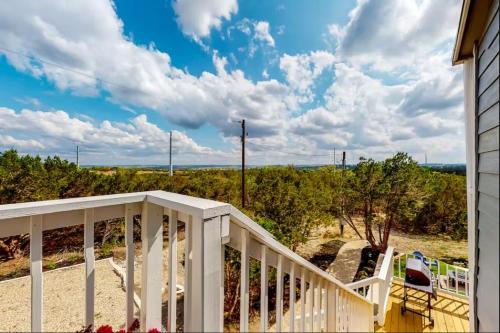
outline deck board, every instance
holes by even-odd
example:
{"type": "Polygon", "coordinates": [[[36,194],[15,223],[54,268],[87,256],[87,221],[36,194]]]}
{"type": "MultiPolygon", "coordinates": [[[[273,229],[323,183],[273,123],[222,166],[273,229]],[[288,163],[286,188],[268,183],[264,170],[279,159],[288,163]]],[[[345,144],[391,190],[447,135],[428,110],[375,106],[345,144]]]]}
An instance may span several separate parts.
{"type": "MultiPolygon", "coordinates": [[[[376,327],[376,332],[467,332],[469,329],[468,314],[469,308],[467,300],[454,296],[438,292],[438,299],[432,302],[433,308],[432,315],[434,319],[435,323],[434,327],[430,327],[428,319],[419,316],[410,312],[406,312],[405,315],[401,315],[400,311],[403,301],[403,289],[401,281],[394,281],[392,288],[386,314],[385,325],[376,327]]],[[[410,301],[406,303],[408,308],[421,310],[423,307],[418,304],[424,304],[423,301],[410,301]]],[[[425,294],[414,291],[409,291],[410,295],[418,296],[423,298],[425,294]]]]}

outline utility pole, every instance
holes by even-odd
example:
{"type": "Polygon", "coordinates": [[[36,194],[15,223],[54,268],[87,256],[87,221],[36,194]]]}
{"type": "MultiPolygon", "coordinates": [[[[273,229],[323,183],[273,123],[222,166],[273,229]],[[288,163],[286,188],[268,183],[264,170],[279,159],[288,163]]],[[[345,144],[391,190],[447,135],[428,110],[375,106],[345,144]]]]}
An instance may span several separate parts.
{"type": "Polygon", "coordinates": [[[170,131],[169,134],[170,134],[169,149],[169,176],[173,176],[173,172],[172,157],[172,131],[170,131]]]}
{"type": "Polygon", "coordinates": [[[334,152],[333,156],[334,154],[333,159],[333,163],[335,167],[336,165],[336,149],[334,146],[333,150],[334,152]]]}
{"type": "Polygon", "coordinates": [[[242,204],[242,208],[246,207],[245,206],[246,198],[245,192],[246,194],[245,185],[245,143],[246,131],[245,120],[244,118],[241,122],[242,132],[241,136],[242,150],[242,159],[241,178],[241,182],[242,182],[241,187],[241,191],[242,198],[241,196],[242,204]]]}
{"type": "Polygon", "coordinates": [[[79,167],[79,147],[77,144],[76,149],[76,163],[78,169],[79,167]]]}
{"type": "Polygon", "coordinates": [[[346,164],[346,153],[344,150],[342,153],[342,171],[341,176],[342,182],[341,180],[342,186],[341,206],[341,211],[342,211],[341,215],[340,224],[340,234],[342,237],[344,230],[345,221],[344,210],[344,195],[345,197],[344,187],[345,185],[344,176],[346,164]]]}
{"type": "Polygon", "coordinates": [[[426,167],[428,162],[427,158],[427,154],[425,151],[425,165],[426,167]]]}

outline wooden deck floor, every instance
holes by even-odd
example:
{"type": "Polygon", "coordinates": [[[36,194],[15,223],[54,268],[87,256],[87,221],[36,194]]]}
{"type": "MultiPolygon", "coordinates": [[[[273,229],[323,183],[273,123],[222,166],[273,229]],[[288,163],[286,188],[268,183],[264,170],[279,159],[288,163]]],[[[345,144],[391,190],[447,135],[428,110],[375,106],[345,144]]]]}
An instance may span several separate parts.
{"type": "MultiPolygon", "coordinates": [[[[438,293],[438,299],[432,301],[433,308],[432,313],[435,323],[433,328],[430,327],[428,319],[407,311],[403,316],[400,311],[403,300],[403,288],[402,283],[395,281],[392,286],[384,327],[376,326],[376,332],[469,332],[469,324],[468,320],[469,308],[468,301],[457,297],[442,293],[438,293]]],[[[407,302],[407,307],[418,310],[424,309],[416,301],[411,300],[407,302]]],[[[408,293],[424,298],[425,294],[414,291],[408,293]]]]}

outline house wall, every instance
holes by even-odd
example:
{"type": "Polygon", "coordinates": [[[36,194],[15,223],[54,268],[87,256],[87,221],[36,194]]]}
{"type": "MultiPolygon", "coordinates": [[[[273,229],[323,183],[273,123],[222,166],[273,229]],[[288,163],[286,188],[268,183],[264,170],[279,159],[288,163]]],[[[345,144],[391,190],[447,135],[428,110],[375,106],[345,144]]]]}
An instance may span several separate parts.
{"type": "Polygon", "coordinates": [[[476,194],[476,201],[474,226],[476,242],[475,259],[477,277],[475,283],[475,311],[477,318],[476,324],[479,331],[499,331],[499,256],[499,0],[493,2],[490,9],[488,25],[477,47],[475,57],[475,75],[476,79],[475,96],[477,96],[475,110],[475,143],[477,175],[475,180],[476,194]]]}

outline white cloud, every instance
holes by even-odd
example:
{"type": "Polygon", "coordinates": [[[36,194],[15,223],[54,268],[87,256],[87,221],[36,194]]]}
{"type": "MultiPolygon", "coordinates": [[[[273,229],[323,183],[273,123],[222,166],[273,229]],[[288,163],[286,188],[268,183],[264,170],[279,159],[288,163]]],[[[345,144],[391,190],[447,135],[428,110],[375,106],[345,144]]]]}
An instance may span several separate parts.
{"type": "Polygon", "coordinates": [[[285,33],[285,29],[286,29],[284,25],[279,25],[277,28],[277,34],[279,35],[283,35],[285,33]]]}
{"type": "MultiPolygon", "coordinates": [[[[253,163],[330,162],[330,158],[315,160],[286,154],[282,151],[327,154],[335,147],[349,150],[349,156],[363,155],[381,158],[401,149],[417,154],[427,151],[430,157],[434,153],[445,161],[464,161],[461,121],[449,121],[462,118],[460,69],[450,69],[449,53],[434,49],[451,38],[447,22],[441,32],[424,23],[434,18],[431,8],[440,13],[440,5],[425,0],[414,3],[394,2],[394,8],[383,3],[360,1],[346,26],[330,27],[340,41],[336,53],[320,51],[294,55],[284,54],[280,60],[280,69],[285,73],[286,83],[264,77],[263,81],[251,81],[242,70],[227,70],[227,59],[215,52],[212,59],[217,73],[204,72],[196,76],[171,64],[170,55],[157,49],[154,45],[138,45],[123,34],[123,23],[117,16],[112,2],[76,0],[65,3],[42,0],[36,2],[19,0],[15,2],[0,2],[0,44],[18,53],[0,51],[16,69],[54,83],[57,88],[81,95],[98,95],[103,92],[110,101],[130,110],[145,108],[158,112],[174,123],[185,127],[196,128],[207,124],[215,127],[226,141],[237,146],[240,127],[233,121],[246,118],[249,132],[249,155],[253,163]],[[314,100],[316,79],[323,74],[332,74],[333,83],[319,100],[314,100]],[[409,18],[407,26],[399,22],[398,15],[405,17],[404,9],[411,10],[419,19],[409,18]],[[375,78],[363,72],[366,67],[377,70],[380,78],[375,78]],[[303,103],[316,101],[310,110],[301,110],[303,103]],[[373,18],[365,13],[368,5],[374,6],[373,18]],[[373,30],[373,41],[366,37],[369,30],[373,30]],[[391,12],[385,16],[378,12],[383,9],[391,12]],[[417,34],[418,26],[424,30],[421,37],[417,34]],[[384,82],[395,78],[398,84],[384,82]],[[406,43],[410,48],[400,50],[406,43]],[[388,38],[392,28],[394,36],[388,38]]],[[[105,152],[111,152],[113,161],[123,160],[144,162],[160,159],[167,148],[166,133],[140,115],[125,122],[95,121],[69,115],[62,111],[45,112],[26,110],[18,112],[2,108],[0,123],[1,142],[25,149],[42,150],[48,153],[71,149],[75,142],[80,142],[109,162],[110,158],[105,152]]],[[[198,22],[201,26],[183,31],[196,39],[207,37],[211,28],[219,28],[223,19],[228,19],[238,10],[233,7],[221,13],[203,2],[198,10],[209,12],[198,22]]],[[[176,136],[186,150],[187,162],[212,159],[218,163],[228,163],[234,154],[225,155],[198,144],[178,132],[176,136]]],[[[274,41],[264,34],[257,38],[257,21],[247,20],[234,26],[250,39],[249,56],[258,47],[273,49],[274,41]]],[[[174,6],[184,3],[186,16],[192,20],[197,14],[193,2],[177,1],[174,6]]],[[[261,32],[269,32],[269,25],[261,24],[261,32]]],[[[179,23],[182,28],[181,15],[177,12],[179,23]]],[[[444,21],[449,21],[445,12],[444,21]]]]}
{"type": "Polygon", "coordinates": [[[264,21],[260,21],[255,24],[255,38],[256,40],[260,40],[266,42],[269,46],[273,47],[275,46],[275,42],[269,31],[269,22],[264,21]]]}
{"type": "Polygon", "coordinates": [[[324,51],[315,51],[308,54],[291,55],[285,54],[280,58],[280,69],[284,72],[289,85],[300,94],[304,96],[305,101],[309,101],[313,99],[313,95],[311,89],[314,83],[314,80],[326,69],[332,66],[335,60],[334,54],[324,51]]]}
{"type": "Polygon", "coordinates": [[[224,69],[225,59],[216,57],[217,74],[206,72],[197,77],[171,65],[169,54],[157,50],[154,45],[144,46],[137,45],[123,34],[123,24],[116,14],[112,3],[108,1],[88,1],[84,0],[63,3],[47,1],[33,1],[0,2],[0,41],[5,47],[19,53],[0,51],[17,70],[30,73],[37,77],[45,77],[59,88],[76,94],[97,95],[103,90],[109,93],[109,100],[123,107],[144,107],[159,112],[176,124],[187,127],[196,128],[208,123],[216,127],[226,135],[235,134],[233,120],[245,117],[255,128],[255,135],[273,135],[282,130],[277,125],[286,115],[288,109],[294,106],[294,101],[287,86],[275,80],[252,82],[239,70],[228,72],[224,69]],[[30,59],[18,54],[30,54],[30,59]]]}
{"type": "Polygon", "coordinates": [[[351,11],[349,23],[344,26],[333,24],[329,26],[329,32],[338,42],[337,53],[346,61],[361,65],[370,64],[375,70],[388,71],[407,69],[404,67],[426,62],[426,58],[445,43],[450,44],[445,47],[450,49],[458,23],[461,2],[454,0],[444,0],[440,1],[428,0],[358,0],[357,6],[351,11]]]}
{"type": "MultiPolygon", "coordinates": [[[[396,85],[386,85],[381,80],[372,78],[354,67],[339,62],[335,67],[335,81],[325,93],[325,105],[308,111],[291,121],[288,130],[295,135],[309,141],[314,150],[345,149],[351,154],[382,158],[397,151],[406,151],[420,156],[424,151],[435,154],[443,161],[463,161],[464,156],[463,133],[463,121],[455,116],[460,113],[461,107],[452,101],[447,107],[433,108],[424,113],[409,116],[405,104],[409,97],[421,88],[419,81],[396,85]],[[445,141],[448,147],[441,147],[445,141]]],[[[453,94],[448,97],[446,89],[440,89],[435,93],[441,95],[443,105],[448,103],[447,98],[454,98],[453,94]]]]}
{"type": "MultiPolygon", "coordinates": [[[[106,120],[99,122],[71,117],[65,111],[36,111],[24,109],[19,112],[8,108],[0,107],[0,149],[16,148],[23,152],[29,152],[45,154],[60,154],[64,156],[78,144],[89,158],[106,157],[107,163],[128,163],[146,158],[149,162],[163,159],[169,151],[169,133],[150,122],[144,114],[135,117],[126,122],[113,122],[106,120]]],[[[182,132],[173,130],[173,150],[177,160],[186,163],[194,159],[198,161],[211,160],[227,157],[224,153],[199,144],[182,132]]]]}
{"type": "Polygon", "coordinates": [[[229,38],[232,38],[232,34],[234,30],[239,31],[245,35],[248,40],[248,47],[240,47],[239,49],[240,53],[248,50],[248,55],[252,58],[259,48],[270,50],[274,50],[275,46],[275,41],[270,32],[270,26],[269,22],[265,21],[258,21],[247,18],[244,18],[235,24],[231,26],[227,29],[227,34],[229,38]]]}
{"type": "Polygon", "coordinates": [[[0,147],[2,147],[5,149],[13,148],[28,149],[43,149],[45,148],[43,144],[33,139],[25,140],[21,139],[17,139],[9,135],[4,135],[0,134],[0,147]]]}
{"type": "Polygon", "coordinates": [[[237,0],[205,0],[201,1],[197,0],[175,0],[173,3],[173,7],[177,17],[177,21],[181,28],[184,34],[191,36],[194,40],[198,41],[203,38],[208,37],[212,28],[220,29],[223,19],[230,20],[231,16],[238,12],[238,5],[237,0]]]}

